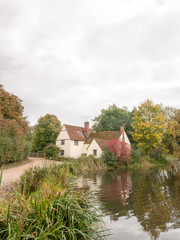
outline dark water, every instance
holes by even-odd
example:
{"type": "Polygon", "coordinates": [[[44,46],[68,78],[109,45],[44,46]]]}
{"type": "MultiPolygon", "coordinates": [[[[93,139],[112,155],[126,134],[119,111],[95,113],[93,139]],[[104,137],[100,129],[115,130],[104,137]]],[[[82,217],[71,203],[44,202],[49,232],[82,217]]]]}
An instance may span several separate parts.
{"type": "Polygon", "coordinates": [[[103,221],[104,220],[108,229],[110,229],[111,235],[107,238],[110,240],[147,240],[151,239],[168,240],[180,240],[180,166],[177,165],[173,166],[169,166],[165,168],[158,168],[144,171],[140,170],[116,171],[110,171],[98,173],[93,173],[79,177],[76,184],[78,188],[93,190],[97,200],[95,202],[104,215],[103,221]]]}

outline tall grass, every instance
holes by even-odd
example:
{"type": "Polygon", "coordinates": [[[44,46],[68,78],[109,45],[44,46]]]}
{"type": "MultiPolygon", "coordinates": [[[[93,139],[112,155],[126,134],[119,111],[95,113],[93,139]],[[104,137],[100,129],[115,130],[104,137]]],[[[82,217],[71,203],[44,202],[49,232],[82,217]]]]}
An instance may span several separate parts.
{"type": "Polygon", "coordinates": [[[14,239],[12,240],[21,239],[73,239],[77,240],[94,239],[103,239],[103,233],[99,227],[100,220],[96,210],[91,204],[89,200],[89,196],[86,194],[72,194],[66,191],[62,193],[58,192],[56,193],[40,191],[32,195],[26,199],[23,195],[18,197],[15,202],[6,207],[2,214],[0,222],[1,229],[0,232],[0,239],[4,240],[7,239],[14,239]]]}
{"type": "Polygon", "coordinates": [[[72,239],[76,240],[99,239],[104,239],[104,231],[100,216],[97,210],[93,205],[91,200],[92,196],[90,193],[77,192],[69,191],[66,184],[67,184],[70,174],[72,174],[71,166],[68,162],[67,164],[46,166],[42,168],[29,169],[21,179],[19,185],[19,191],[15,192],[13,199],[6,202],[0,202],[0,239],[16,240],[23,239],[23,240],[30,239],[35,240],[46,239],[59,240],[72,239]]]}
{"type": "Polygon", "coordinates": [[[0,187],[1,185],[3,173],[3,166],[1,167],[0,178],[0,187]]]}

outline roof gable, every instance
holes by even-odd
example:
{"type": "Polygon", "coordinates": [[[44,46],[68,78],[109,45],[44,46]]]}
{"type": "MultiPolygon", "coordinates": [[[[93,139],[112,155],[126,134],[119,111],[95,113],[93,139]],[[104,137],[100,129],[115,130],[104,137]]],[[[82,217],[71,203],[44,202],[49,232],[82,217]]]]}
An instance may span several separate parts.
{"type": "Polygon", "coordinates": [[[101,149],[103,150],[107,148],[108,148],[108,144],[109,140],[95,139],[95,140],[101,149]]]}

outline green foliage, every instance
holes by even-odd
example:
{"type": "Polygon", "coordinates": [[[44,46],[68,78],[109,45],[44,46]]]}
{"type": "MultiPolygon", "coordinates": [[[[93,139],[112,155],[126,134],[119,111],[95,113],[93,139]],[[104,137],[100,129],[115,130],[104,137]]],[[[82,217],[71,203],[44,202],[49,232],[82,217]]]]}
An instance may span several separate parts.
{"type": "Polygon", "coordinates": [[[166,119],[167,129],[165,133],[163,138],[163,142],[166,148],[167,150],[168,148],[169,153],[177,156],[180,155],[180,109],[178,109],[170,107],[166,107],[162,110],[164,111],[164,115],[166,119]]]}
{"type": "Polygon", "coordinates": [[[119,131],[121,126],[124,126],[128,135],[129,136],[131,140],[131,133],[132,129],[131,125],[132,121],[132,113],[128,111],[126,107],[122,108],[118,108],[115,104],[108,106],[108,109],[103,109],[101,110],[101,114],[93,119],[93,121],[96,123],[93,125],[93,129],[97,132],[104,131],[119,131]]]}
{"type": "Polygon", "coordinates": [[[35,167],[33,170],[32,168],[26,171],[24,175],[21,176],[20,182],[20,186],[24,185],[25,183],[25,194],[28,195],[38,190],[43,184],[46,179],[48,179],[55,182],[55,183],[59,183],[63,184],[67,182],[67,180],[69,172],[69,164],[63,165],[65,164],[60,165],[56,165],[56,164],[50,166],[45,164],[42,168],[38,167],[35,167]]]}
{"type": "Polygon", "coordinates": [[[0,176],[0,187],[1,185],[2,178],[3,172],[3,166],[1,167],[0,176]]]}
{"type": "Polygon", "coordinates": [[[25,159],[29,156],[31,147],[29,142],[27,141],[22,137],[17,137],[11,138],[13,137],[4,136],[0,135],[0,166],[3,164],[15,162],[25,159]]]}
{"type": "Polygon", "coordinates": [[[136,164],[141,163],[141,162],[143,155],[141,148],[137,147],[137,149],[134,145],[134,147],[131,154],[131,162],[132,164],[136,164]]]}
{"type": "Polygon", "coordinates": [[[28,141],[27,140],[26,136],[28,128],[28,123],[26,119],[23,115],[23,112],[24,108],[22,104],[22,100],[21,100],[16,96],[13,94],[8,93],[3,87],[4,86],[0,85],[0,166],[6,163],[18,161],[24,159],[29,155],[30,151],[30,145],[28,141]]]}
{"type": "Polygon", "coordinates": [[[134,131],[132,134],[134,140],[137,144],[137,146],[141,148],[148,156],[152,150],[157,149],[163,146],[162,142],[164,133],[166,130],[167,126],[165,120],[164,114],[163,113],[162,106],[157,104],[156,105],[149,99],[144,102],[138,106],[138,108],[134,110],[134,114],[132,128],[133,126],[134,131]]]}
{"type": "Polygon", "coordinates": [[[25,159],[29,156],[31,147],[30,142],[26,140],[26,136],[24,134],[20,134],[19,131],[20,128],[18,123],[16,121],[12,120],[0,119],[0,165],[12,162],[16,162],[25,159]]]}
{"type": "Polygon", "coordinates": [[[44,150],[45,156],[50,159],[51,158],[52,159],[56,159],[58,157],[60,150],[56,145],[52,144],[48,145],[44,150]]]}
{"type": "Polygon", "coordinates": [[[49,145],[50,144],[55,144],[56,140],[61,128],[61,123],[57,118],[55,115],[47,114],[45,116],[40,118],[38,121],[37,125],[34,127],[34,131],[32,137],[32,150],[35,151],[43,151],[45,147],[49,145]]]}
{"type": "Polygon", "coordinates": [[[19,128],[19,133],[21,134],[26,132],[28,128],[28,123],[26,119],[23,115],[24,108],[22,104],[22,100],[13,94],[8,93],[3,87],[0,83],[0,119],[13,120],[18,124],[19,128]]]}
{"type": "Polygon", "coordinates": [[[103,239],[104,231],[103,232],[99,212],[92,204],[92,194],[80,192],[78,193],[68,191],[65,187],[68,180],[70,165],[68,162],[60,165],[52,165],[28,170],[21,178],[19,187],[24,186],[20,190],[22,194],[16,193],[13,199],[9,199],[9,202],[0,203],[0,239],[4,240],[7,239],[32,239],[36,240],[41,239],[65,239],[83,240],[90,239],[103,239]]]}
{"type": "Polygon", "coordinates": [[[112,152],[107,149],[105,149],[102,154],[102,158],[107,166],[111,167],[115,166],[117,162],[112,152]]]}

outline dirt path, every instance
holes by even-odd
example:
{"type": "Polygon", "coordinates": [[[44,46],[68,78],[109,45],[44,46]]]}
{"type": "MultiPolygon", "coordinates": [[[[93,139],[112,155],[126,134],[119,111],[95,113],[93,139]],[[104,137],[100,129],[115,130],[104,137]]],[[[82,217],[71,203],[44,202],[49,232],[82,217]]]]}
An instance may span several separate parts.
{"type": "Polygon", "coordinates": [[[35,168],[33,167],[38,166],[42,167],[43,165],[52,164],[60,164],[60,162],[56,162],[49,160],[41,158],[37,158],[29,157],[29,162],[25,164],[20,166],[14,167],[7,169],[4,170],[3,173],[1,186],[3,186],[12,183],[10,182],[14,182],[19,179],[22,174],[28,169],[31,168],[35,168]]]}

